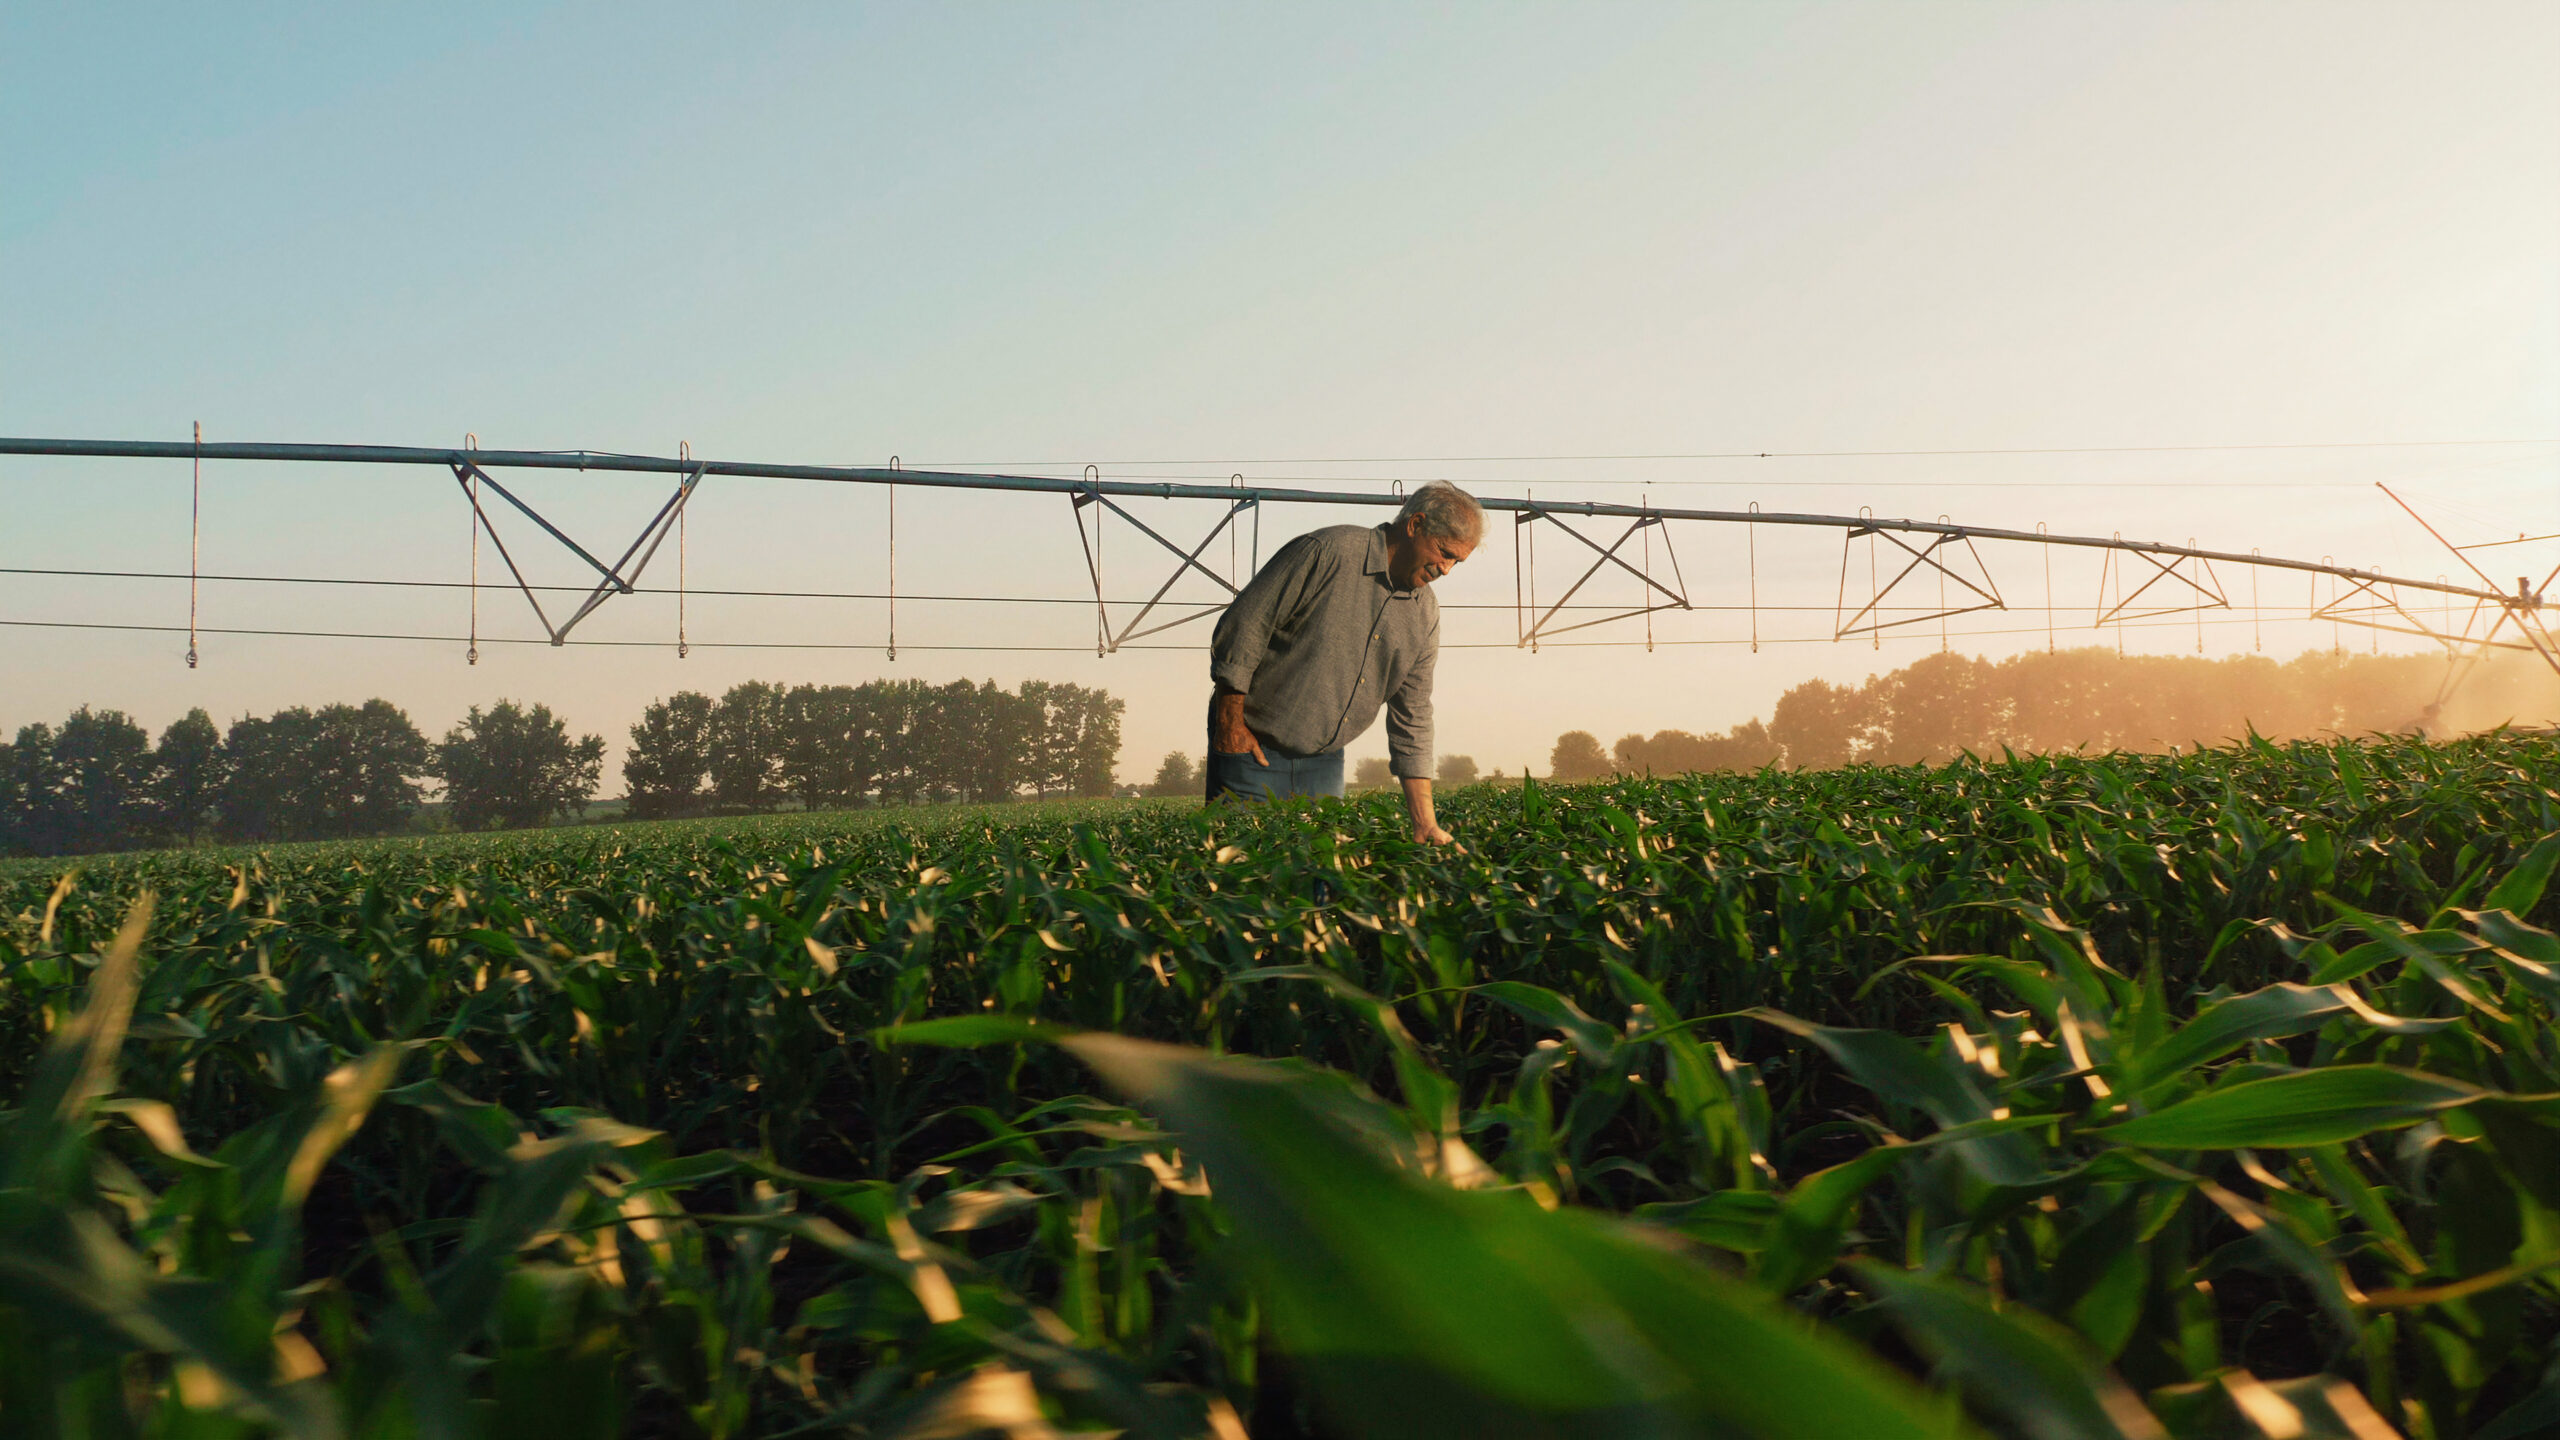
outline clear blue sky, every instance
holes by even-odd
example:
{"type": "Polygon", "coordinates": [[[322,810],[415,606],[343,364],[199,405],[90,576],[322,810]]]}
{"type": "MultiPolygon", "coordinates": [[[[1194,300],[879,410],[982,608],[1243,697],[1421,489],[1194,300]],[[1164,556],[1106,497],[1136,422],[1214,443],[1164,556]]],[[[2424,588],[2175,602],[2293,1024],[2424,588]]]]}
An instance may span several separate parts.
{"type": "MultiPolygon", "coordinates": [[[[2433,574],[2451,567],[2370,485],[2404,486],[2469,532],[2560,528],[2560,141],[2560,8],[2546,4],[1895,4],[1870,5],[225,7],[10,5],[0,30],[0,433],[371,442],[671,452],[783,460],[984,464],[1369,485],[1441,473],[1491,491],[1928,515],[2263,548],[2433,574]],[[2468,447],[1734,461],[1492,458],[2439,441],[2541,442],[2468,447]]],[[[156,726],[199,703],[218,716],[383,693],[433,731],[498,696],[544,701],[618,743],[649,699],[743,679],[1060,678],[1108,685],[1129,700],[1127,773],[1197,739],[1202,656],[950,654],[917,646],[1089,639],[1089,612],[907,604],[897,663],[870,652],[504,648],[466,668],[456,646],[214,637],[189,673],[180,636],[0,627],[0,727],[113,704],[156,726]]],[[[1443,747],[1517,769],[1565,730],[1721,729],[1811,674],[1852,680],[1936,646],[1935,636],[1896,644],[1451,651],[1442,664],[1443,747]]],[[[460,579],[468,562],[460,502],[438,473],[216,466],[206,472],[207,571],[460,579]]],[[[0,460],[0,566],[185,569],[187,479],[183,465],[0,460]]],[[[886,580],[880,495],[742,481],[705,489],[690,534],[693,584],[871,590],[886,580]]],[[[1082,576],[1065,502],[910,496],[900,507],[900,588],[1068,596],[1082,576]]],[[[206,586],[207,625],[455,632],[458,595],[206,586]]],[[[0,577],[0,618],[184,622],[184,584],[0,577]]],[[[881,639],[878,604],[696,602],[695,639],[881,639]]],[[[555,476],[526,490],[616,548],[662,496],[632,483],[555,476]]],[[[1767,540],[1758,554],[1763,602],[1829,605],[1837,542],[1767,540]]],[[[1748,589],[1737,536],[1678,536],[1694,595],[1721,604],[1748,589]]],[[[670,640],[673,608],[649,597],[608,606],[582,635],[670,640]]],[[[1509,534],[1500,532],[1443,599],[1509,605],[1509,534]]],[[[1451,640],[1508,641],[1509,613],[1452,610],[1451,640]]],[[[2039,618],[2009,617],[1966,649],[2043,644],[2039,618]]],[[[1666,618],[1660,638],[1730,639],[1731,616],[1666,618]]],[[[2034,559],[1994,556],[2004,586],[2042,601],[2034,559]]],[[[530,633],[504,594],[486,594],[483,633],[530,633]]],[[[1114,533],[1129,590],[1151,589],[1133,534],[1114,533]]],[[[2066,560],[2061,598],[2085,605],[2096,571],[2066,560]]],[[[1265,550],[1292,527],[1345,517],[1274,511],[1265,550]]],[[[1771,631],[1827,634],[1827,616],[1772,617],[1771,631]]],[[[2269,648],[2327,640],[2292,625],[2269,648]]]]}

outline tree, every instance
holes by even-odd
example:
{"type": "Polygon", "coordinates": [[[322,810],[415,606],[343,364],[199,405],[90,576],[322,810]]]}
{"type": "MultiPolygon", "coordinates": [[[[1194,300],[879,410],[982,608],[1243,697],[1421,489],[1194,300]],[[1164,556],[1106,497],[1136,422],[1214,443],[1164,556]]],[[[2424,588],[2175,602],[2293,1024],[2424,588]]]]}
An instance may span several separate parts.
{"type": "Polygon", "coordinates": [[[701,808],[713,756],[712,725],[713,701],[699,692],[685,691],[646,708],[640,722],[631,727],[631,743],[623,766],[629,815],[641,819],[690,814],[701,808]]]}
{"type": "Polygon", "coordinates": [[[455,825],[461,829],[526,828],[546,824],[554,815],[582,812],[599,780],[605,745],[601,736],[587,735],[571,742],[564,723],[541,703],[528,710],[503,699],[485,713],[475,705],[437,747],[435,772],[443,780],[455,825]]]}
{"type": "Polygon", "coordinates": [[[314,720],[309,709],[297,707],[266,717],[244,716],[232,722],[224,737],[223,760],[227,778],[216,802],[217,832],[227,839],[250,842],[289,838],[296,821],[293,785],[299,771],[298,752],[306,746],[314,720]]]}
{"type": "Polygon", "coordinates": [[[3,785],[10,803],[6,836],[7,847],[22,853],[41,855],[61,852],[64,829],[60,806],[60,778],[54,760],[52,727],[36,722],[20,728],[7,754],[8,775],[3,785]]]}
{"type": "Polygon", "coordinates": [[[1949,651],[1928,655],[1867,686],[1870,707],[1879,712],[1886,734],[1879,758],[1888,763],[1942,762],[1964,752],[1995,755],[2006,728],[2006,708],[1993,682],[1996,673],[1990,663],[1949,651]]]}
{"type": "Polygon", "coordinates": [[[230,772],[217,805],[218,829],[228,838],[244,840],[330,839],[389,833],[405,827],[419,803],[422,779],[434,769],[435,750],[398,707],[377,698],[359,706],[336,704],[315,711],[297,706],[264,718],[242,717],[226,731],[223,758],[230,772]]]}
{"type": "Polygon", "coordinates": [[[1062,773],[1068,791],[1076,796],[1097,797],[1110,795],[1122,744],[1121,724],[1126,702],[1098,688],[1063,685],[1053,714],[1050,747],[1067,757],[1062,773]]]}
{"type": "Polygon", "coordinates": [[[157,770],[152,786],[156,828],[168,839],[182,843],[207,834],[215,823],[217,803],[227,775],[221,731],[200,706],[171,724],[161,735],[154,757],[157,770]]]}
{"type": "Polygon", "coordinates": [[[882,748],[878,787],[881,800],[912,804],[929,788],[935,767],[930,752],[933,742],[932,689],[919,679],[875,681],[865,687],[873,696],[875,726],[882,748]]]}
{"type": "Polygon", "coordinates": [[[83,853],[130,848],[143,843],[151,828],[150,799],[153,766],[149,734],[119,710],[94,711],[85,706],[72,714],[52,740],[60,853],[83,853]]]}
{"type": "Polygon", "coordinates": [[[1561,734],[1551,754],[1551,779],[1558,781],[1584,781],[1604,778],[1612,773],[1611,760],[1592,733],[1577,730],[1561,734]]]}
{"type": "Polygon", "coordinates": [[[1468,755],[1447,755],[1439,758],[1437,766],[1437,785],[1448,788],[1455,788],[1475,783],[1479,774],[1477,763],[1468,755]]]}
{"type": "Polygon", "coordinates": [[[1638,734],[1623,736],[1612,748],[1616,771],[1625,774],[1669,775],[1705,771],[1758,769],[1776,759],[1777,750],[1760,721],[1754,720],[1735,727],[1725,735],[1699,735],[1677,730],[1661,730],[1649,737],[1638,734]]]}
{"type": "Polygon", "coordinates": [[[711,776],[713,800],[725,808],[764,811],[776,807],[783,795],[779,777],[781,761],[781,687],[761,682],[745,682],[724,693],[711,715],[711,776]]]}
{"type": "Polygon", "coordinates": [[[1043,797],[1052,791],[1085,796],[1110,795],[1120,748],[1119,726],[1125,703],[1103,691],[1069,683],[1026,680],[1020,688],[1026,722],[1035,726],[1025,746],[1025,782],[1043,797]]]}
{"type": "Polygon", "coordinates": [[[1377,788],[1395,784],[1390,761],[1383,757],[1369,757],[1359,760],[1356,764],[1352,785],[1359,788],[1377,788]]]}
{"type": "Polygon", "coordinates": [[[1767,733],[1782,747],[1789,767],[1800,769],[1843,765],[1862,754],[1867,709],[1860,691],[1815,679],[1784,691],[1773,710],[1767,733]]]}
{"type": "Polygon", "coordinates": [[[1153,781],[1147,790],[1148,795],[1170,797],[1197,793],[1205,782],[1195,769],[1192,761],[1184,752],[1174,751],[1165,756],[1153,781]]]}
{"type": "Polygon", "coordinates": [[[385,834],[406,828],[421,800],[422,780],[434,772],[434,752],[430,743],[399,707],[378,697],[359,706],[335,704],[319,710],[313,797],[318,822],[314,833],[321,838],[385,834]]]}
{"type": "Polygon", "coordinates": [[[991,680],[980,686],[961,679],[935,692],[937,732],[932,752],[935,757],[937,788],[947,795],[984,803],[1011,800],[1028,776],[1042,716],[1034,715],[1034,704],[1003,690],[991,680]]]}
{"type": "Polygon", "coordinates": [[[778,783],[808,810],[847,804],[868,790],[877,761],[878,738],[868,720],[862,692],[851,686],[801,685],[782,695],[778,723],[780,754],[778,783]]]}

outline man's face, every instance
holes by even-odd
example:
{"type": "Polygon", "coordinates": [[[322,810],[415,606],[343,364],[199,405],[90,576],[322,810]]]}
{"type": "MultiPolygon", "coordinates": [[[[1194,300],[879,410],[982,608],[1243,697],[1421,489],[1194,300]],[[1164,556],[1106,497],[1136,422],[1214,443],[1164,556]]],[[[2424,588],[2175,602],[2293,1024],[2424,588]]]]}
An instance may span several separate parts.
{"type": "Polygon", "coordinates": [[[1476,547],[1474,542],[1422,534],[1423,524],[1420,516],[1408,516],[1401,524],[1390,547],[1389,570],[1391,580],[1398,589],[1416,589],[1440,578],[1469,556],[1476,547]]]}

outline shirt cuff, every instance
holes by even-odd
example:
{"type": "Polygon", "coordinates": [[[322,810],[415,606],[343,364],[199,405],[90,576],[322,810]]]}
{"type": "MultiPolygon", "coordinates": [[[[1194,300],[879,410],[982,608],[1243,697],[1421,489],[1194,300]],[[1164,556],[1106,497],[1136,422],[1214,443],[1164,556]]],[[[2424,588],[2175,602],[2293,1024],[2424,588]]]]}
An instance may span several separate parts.
{"type": "Polygon", "coordinates": [[[1390,773],[1398,779],[1433,778],[1432,756],[1428,750],[1418,750],[1390,754],[1390,773]]]}
{"type": "Polygon", "coordinates": [[[1253,676],[1253,669],[1235,662],[1215,662],[1212,667],[1212,679],[1214,684],[1224,690],[1240,694],[1249,694],[1253,676]]]}

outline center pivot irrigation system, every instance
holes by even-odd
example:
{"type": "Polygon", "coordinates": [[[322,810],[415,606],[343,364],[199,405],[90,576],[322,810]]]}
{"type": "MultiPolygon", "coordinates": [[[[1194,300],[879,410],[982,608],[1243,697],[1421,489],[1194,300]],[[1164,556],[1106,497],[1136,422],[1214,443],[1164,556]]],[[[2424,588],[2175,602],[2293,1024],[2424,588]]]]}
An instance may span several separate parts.
{"type": "MultiPolygon", "coordinates": [[[[2259,575],[2270,570],[2310,576],[2306,619],[2427,638],[2449,654],[2446,693],[2490,650],[2530,651],[2560,673],[2560,640],[2545,620],[2544,597],[2560,567],[2536,584],[2523,575],[2509,592],[2470,553],[2552,535],[2457,547],[2385,487],[2385,492],[2455,556],[2478,583],[2398,577],[2336,564],[2123,539],[1873,516],[1684,508],[1478,496],[1485,510],[1513,517],[1516,644],[1526,650],[1565,632],[1642,618],[1649,649],[1654,614],[1693,606],[1671,539],[1672,521],[1743,527],[1749,598],[1748,609],[1754,651],[1762,635],[1756,548],[1761,527],[1839,531],[1842,547],[1830,638],[1835,641],[1936,624],[1967,614],[2012,609],[1980,553],[1984,542],[2038,546],[2043,555],[2048,644],[2055,630],[2051,556],[2055,547],[2102,552],[2092,626],[2116,626],[2237,608],[2222,572],[2248,575],[2248,608],[2256,613],[2259,575]],[[1571,542],[1570,582],[1550,602],[1538,593],[1536,531],[1549,526],[1571,542]],[[1642,586],[1632,606],[1574,602],[1612,566],[1642,586]],[[1657,533],[1668,578],[1654,564],[1657,533]]],[[[203,460],[436,467],[451,474],[467,504],[472,546],[470,661],[478,661],[479,540],[486,536],[553,647],[615,595],[630,595],[671,533],[678,538],[677,651],[686,654],[683,565],[685,510],[704,480],[717,476],[888,486],[888,592],[889,607],[888,644],[896,657],[896,489],[1050,494],[1067,498],[1091,583],[1097,656],[1218,612],[1226,601],[1167,617],[1165,600],[1186,573],[1204,577],[1231,598],[1238,590],[1231,553],[1249,521],[1258,568],[1261,507],[1270,504],[1400,506],[1402,485],[1386,493],[1223,485],[1104,479],[1093,466],[1080,478],[850,466],[777,464],[577,451],[514,451],[353,445],[129,441],[0,437],[0,455],[184,460],[195,465],[193,532],[200,535],[203,460]],[[612,563],[598,557],[491,472],[551,470],[673,476],[673,491],[612,563]],[[596,573],[564,618],[554,621],[533,584],[491,521],[500,500],[596,573]],[[1101,531],[1113,514],[1176,559],[1172,572],[1127,618],[1115,620],[1105,589],[1101,531]],[[1135,500],[1215,502],[1221,509],[1209,531],[1187,549],[1122,503],[1135,500]],[[1222,574],[1200,558],[1223,533],[1230,538],[1230,573],[1222,574]]],[[[196,665],[196,544],[187,572],[190,588],[187,663],[196,665]]],[[[343,584],[460,584],[342,580],[343,584]]],[[[20,570],[60,576],[108,572],[20,570]]]]}

